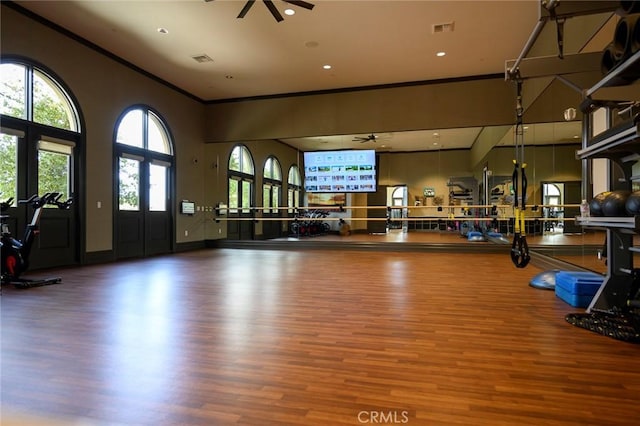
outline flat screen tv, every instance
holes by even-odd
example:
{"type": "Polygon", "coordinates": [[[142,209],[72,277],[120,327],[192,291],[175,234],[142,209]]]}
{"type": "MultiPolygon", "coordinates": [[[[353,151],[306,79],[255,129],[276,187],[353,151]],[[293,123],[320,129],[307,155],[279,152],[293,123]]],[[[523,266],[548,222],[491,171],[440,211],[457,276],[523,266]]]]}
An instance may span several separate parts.
{"type": "Polygon", "coordinates": [[[341,150],[339,151],[317,151],[304,153],[304,163],[305,167],[304,180],[305,191],[312,193],[366,192],[375,192],[377,185],[376,159],[375,150],[341,150]]]}

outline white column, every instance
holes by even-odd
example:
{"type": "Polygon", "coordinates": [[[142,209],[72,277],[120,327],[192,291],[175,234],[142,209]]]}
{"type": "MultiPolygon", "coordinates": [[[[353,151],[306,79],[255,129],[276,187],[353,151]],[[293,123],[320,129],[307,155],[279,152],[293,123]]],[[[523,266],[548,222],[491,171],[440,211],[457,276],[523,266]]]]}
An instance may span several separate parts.
{"type": "MultiPolygon", "coordinates": [[[[611,167],[610,160],[601,158],[594,158],[592,161],[592,182],[593,196],[609,190],[611,189],[610,175],[611,167]]],[[[592,119],[593,137],[608,129],[609,127],[608,109],[604,108],[599,108],[592,113],[592,119]]]]}

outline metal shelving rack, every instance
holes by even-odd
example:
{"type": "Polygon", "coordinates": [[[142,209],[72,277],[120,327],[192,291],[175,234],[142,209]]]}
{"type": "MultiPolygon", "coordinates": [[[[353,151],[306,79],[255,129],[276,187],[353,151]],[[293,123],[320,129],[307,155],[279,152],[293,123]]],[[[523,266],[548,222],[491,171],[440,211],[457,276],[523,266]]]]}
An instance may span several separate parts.
{"type": "MultiPolygon", "coordinates": [[[[587,312],[615,313],[628,309],[630,298],[635,297],[631,294],[636,278],[636,271],[633,265],[633,253],[640,252],[640,248],[633,247],[633,236],[640,233],[640,215],[632,217],[598,217],[576,218],[578,225],[598,229],[606,229],[607,255],[607,273],[604,281],[588,307],[587,312]]],[[[638,120],[633,118],[590,139],[583,137],[583,148],[577,152],[577,157],[582,160],[597,158],[607,158],[621,166],[630,189],[632,181],[638,177],[632,175],[632,167],[640,158],[640,131],[638,120]]],[[[586,92],[588,98],[602,88],[615,86],[629,70],[640,68],[640,52],[637,52],[613,70],[586,92]]],[[[587,113],[584,120],[588,120],[587,113]]]]}

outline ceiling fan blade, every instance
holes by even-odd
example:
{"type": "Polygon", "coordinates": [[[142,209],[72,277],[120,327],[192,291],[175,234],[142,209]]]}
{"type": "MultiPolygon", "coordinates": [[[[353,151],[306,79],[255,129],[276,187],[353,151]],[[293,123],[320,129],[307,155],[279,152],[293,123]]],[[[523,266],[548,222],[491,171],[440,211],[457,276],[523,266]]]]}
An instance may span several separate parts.
{"type": "Polygon", "coordinates": [[[309,3],[305,1],[299,0],[283,0],[283,2],[298,6],[306,9],[311,10],[314,8],[314,4],[309,3]]]}
{"type": "Polygon", "coordinates": [[[248,0],[247,2],[241,11],[237,18],[244,18],[247,13],[249,10],[253,5],[255,1],[256,0],[248,0]]]}
{"type": "Polygon", "coordinates": [[[263,1],[277,22],[280,22],[284,20],[284,19],[275,6],[271,0],[263,0],[263,1]]]}

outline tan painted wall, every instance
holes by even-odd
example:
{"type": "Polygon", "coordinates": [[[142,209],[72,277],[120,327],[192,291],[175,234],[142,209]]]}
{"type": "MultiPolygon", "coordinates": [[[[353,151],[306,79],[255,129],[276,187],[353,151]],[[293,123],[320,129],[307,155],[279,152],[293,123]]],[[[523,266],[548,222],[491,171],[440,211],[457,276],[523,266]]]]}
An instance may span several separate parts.
{"type": "MultiPolygon", "coordinates": [[[[168,125],[175,141],[177,182],[177,198],[203,199],[204,190],[202,168],[193,166],[192,158],[202,158],[204,150],[203,142],[203,105],[69,38],[6,7],[2,7],[1,50],[3,55],[16,55],[46,65],[69,89],[76,99],[84,118],[84,125],[86,129],[86,199],[78,201],[86,207],[86,252],[112,250],[113,214],[112,153],[115,124],[118,117],[126,108],[136,104],[145,104],[160,112],[168,125]],[[97,208],[97,201],[102,201],[102,209],[97,208]]],[[[195,218],[177,215],[177,241],[202,240],[204,236],[204,228],[194,222],[195,218]],[[191,229],[189,237],[185,239],[183,229],[191,229]]]]}
{"type": "Polygon", "coordinates": [[[407,130],[449,128],[507,124],[513,122],[513,89],[510,84],[499,78],[481,80],[431,84],[416,86],[349,92],[242,101],[212,104],[207,106],[207,117],[206,140],[212,142],[221,141],[250,140],[357,133],[386,132],[407,130]]]}

